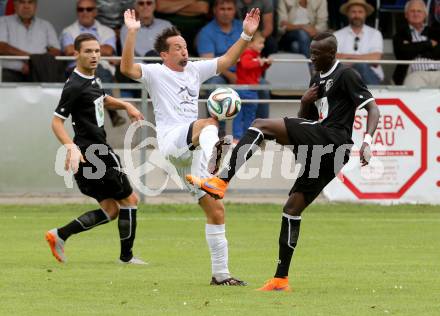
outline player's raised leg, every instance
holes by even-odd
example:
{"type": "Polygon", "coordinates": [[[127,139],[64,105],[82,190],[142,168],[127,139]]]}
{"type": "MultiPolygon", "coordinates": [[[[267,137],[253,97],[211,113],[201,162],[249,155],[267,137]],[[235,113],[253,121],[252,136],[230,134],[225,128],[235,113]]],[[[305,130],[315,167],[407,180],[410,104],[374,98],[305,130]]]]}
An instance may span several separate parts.
{"type": "Polygon", "coordinates": [[[210,251],[212,267],[212,274],[211,285],[243,286],[247,283],[231,276],[228,266],[228,242],[225,233],[225,210],[224,205],[207,194],[199,199],[199,204],[205,212],[207,218],[207,222],[205,228],[206,239],[210,251]]]}
{"type": "Polygon", "coordinates": [[[287,130],[285,126],[284,119],[257,119],[246,132],[232,152],[229,162],[225,168],[221,170],[218,176],[216,177],[200,179],[201,178],[191,175],[187,175],[187,180],[191,183],[199,187],[212,196],[217,199],[222,199],[227,189],[228,184],[241,167],[257,150],[264,139],[275,139],[279,144],[284,145],[289,144],[289,139],[287,134],[287,130]]]}

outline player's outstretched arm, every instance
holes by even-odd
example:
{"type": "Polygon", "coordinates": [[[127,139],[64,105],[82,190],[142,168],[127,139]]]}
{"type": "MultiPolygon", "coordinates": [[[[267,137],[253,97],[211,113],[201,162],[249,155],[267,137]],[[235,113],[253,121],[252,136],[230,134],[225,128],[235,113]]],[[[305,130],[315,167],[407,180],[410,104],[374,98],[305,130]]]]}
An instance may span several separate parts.
{"type": "Polygon", "coordinates": [[[225,71],[236,63],[252,37],[257,30],[259,25],[260,19],[260,10],[257,8],[253,8],[246,16],[243,22],[243,32],[241,37],[228,50],[225,54],[218,59],[217,70],[218,73],[221,73],[225,71]]]}
{"type": "Polygon", "coordinates": [[[365,107],[368,113],[366,134],[360,150],[360,158],[361,166],[364,166],[368,164],[371,157],[371,152],[370,147],[373,135],[377,127],[379,120],[380,116],[380,112],[375,102],[376,101],[370,101],[365,107]]]}
{"type": "Polygon", "coordinates": [[[121,73],[128,77],[132,79],[141,79],[142,73],[140,65],[134,63],[134,51],[136,39],[136,34],[140,27],[140,21],[136,20],[135,10],[126,10],[124,14],[124,18],[125,24],[128,30],[122,53],[122,57],[120,67],[121,73]]]}
{"type": "Polygon", "coordinates": [[[85,161],[80,151],[77,146],[73,142],[73,141],[67,132],[64,126],[64,122],[65,120],[59,117],[54,116],[52,122],[52,129],[55,135],[62,144],[67,148],[67,152],[65,162],[65,169],[67,172],[70,168],[75,174],[78,170],[80,161],[84,163],[85,161]]]}
{"type": "Polygon", "coordinates": [[[104,106],[109,109],[119,109],[126,110],[128,115],[132,121],[135,121],[144,120],[144,117],[142,113],[132,104],[113,97],[111,96],[106,96],[104,100],[104,106]]]}

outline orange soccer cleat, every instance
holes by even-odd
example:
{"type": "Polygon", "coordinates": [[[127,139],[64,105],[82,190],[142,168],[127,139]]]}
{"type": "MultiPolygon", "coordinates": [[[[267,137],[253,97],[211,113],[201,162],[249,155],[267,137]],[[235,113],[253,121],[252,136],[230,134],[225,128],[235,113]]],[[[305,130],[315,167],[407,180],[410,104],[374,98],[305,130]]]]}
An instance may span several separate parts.
{"type": "Polygon", "coordinates": [[[265,283],[263,287],[257,289],[257,291],[284,291],[288,292],[292,291],[291,287],[290,287],[288,282],[288,278],[284,278],[273,278],[269,280],[265,283]]]}
{"type": "Polygon", "coordinates": [[[228,182],[225,181],[217,177],[205,178],[201,178],[191,175],[186,175],[186,180],[190,183],[200,188],[207,193],[216,199],[221,199],[223,198],[228,186],[228,182]]]}
{"type": "Polygon", "coordinates": [[[52,253],[56,260],[62,263],[68,262],[67,261],[67,259],[64,253],[64,242],[58,235],[57,229],[53,229],[46,232],[45,237],[48,243],[52,253]]]}

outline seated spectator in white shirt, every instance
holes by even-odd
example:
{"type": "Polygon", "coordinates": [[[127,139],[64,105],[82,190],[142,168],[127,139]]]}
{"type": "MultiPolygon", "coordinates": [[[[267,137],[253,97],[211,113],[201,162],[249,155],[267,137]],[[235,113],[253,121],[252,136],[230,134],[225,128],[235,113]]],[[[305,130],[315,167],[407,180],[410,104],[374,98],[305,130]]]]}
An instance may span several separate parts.
{"type": "MultiPolygon", "coordinates": [[[[423,0],[411,0],[406,3],[405,10],[405,15],[407,22],[393,37],[393,48],[396,59],[403,60],[415,60],[424,62],[436,60],[440,60],[440,31],[433,26],[426,25],[427,13],[427,9],[423,0]]],[[[408,65],[398,65],[394,71],[393,78],[396,84],[403,84],[406,86],[415,88],[424,87],[440,87],[440,64],[426,63],[419,63],[408,65]]]]}
{"type": "Polygon", "coordinates": [[[279,0],[278,7],[279,34],[283,35],[280,41],[280,47],[281,49],[294,53],[302,54],[310,58],[310,43],[312,38],[319,32],[327,30],[328,15],[327,6],[327,0],[279,0]]]}
{"type": "MultiPolygon", "coordinates": [[[[336,57],[340,59],[367,60],[380,60],[383,52],[383,38],[381,32],[364,24],[367,17],[374,12],[374,8],[364,0],[350,0],[340,7],[340,12],[348,17],[349,25],[334,33],[338,42],[338,52],[336,57]]],[[[381,66],[376,64],[354,63],[350,66],[357,70],[366,84],[378,85],[383,81],[384,77],[383,71],[381,66]]]]}
{"type": "MultiPolygon", "coordinates": [[[[55,56],[60,55],[59,44],[56,33],[52,25],[47,21],[39,18],[35,16],[37,5],[37,0],[16,0],[14,3],[16,14],[7,16],[0,17],[0,55],[29,56],[32,54],[41,54],[48,53],[55,56]]],[[[11,82],[30,81],[30,76],[29,61],[2,61],[3,68],[2,75],[5,82],[11,82]]]]}

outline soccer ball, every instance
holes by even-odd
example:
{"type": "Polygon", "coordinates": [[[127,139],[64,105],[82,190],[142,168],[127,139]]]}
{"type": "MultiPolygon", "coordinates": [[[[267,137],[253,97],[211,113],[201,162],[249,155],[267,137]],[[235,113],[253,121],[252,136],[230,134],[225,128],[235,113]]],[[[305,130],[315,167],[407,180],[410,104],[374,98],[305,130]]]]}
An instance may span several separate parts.
{"type": "Polygon", "coordinates": [[[207,101],[207,108],[209,113],[211,117],[218,119],[220,121],[229,119],[233,119],[239,112],[241,108],[241,100],[237,92],[230,88],[226,87],[218,88],[211,93],[207,101]]]}

